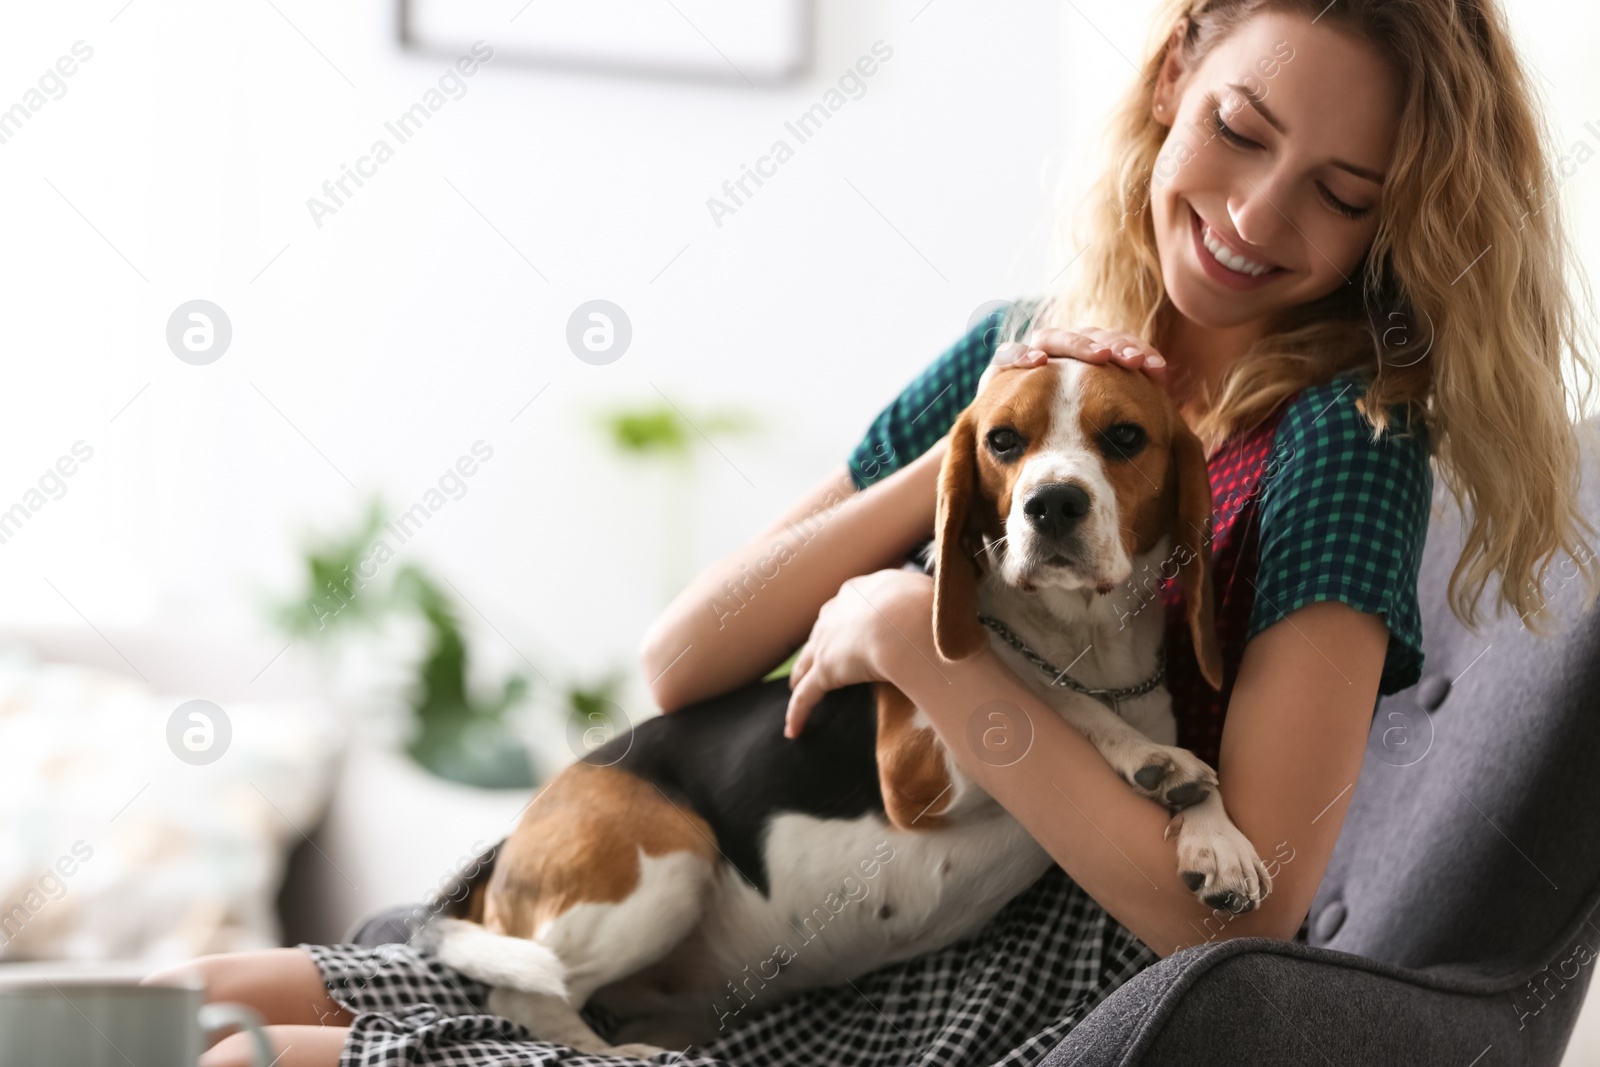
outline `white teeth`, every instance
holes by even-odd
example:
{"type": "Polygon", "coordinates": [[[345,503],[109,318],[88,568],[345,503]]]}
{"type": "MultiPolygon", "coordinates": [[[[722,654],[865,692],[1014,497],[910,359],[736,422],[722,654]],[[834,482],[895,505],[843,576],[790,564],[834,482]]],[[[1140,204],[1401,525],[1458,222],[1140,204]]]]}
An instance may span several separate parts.
{"type": "Polygon", "coordinates": [[[1271,269],[1268,265],[1256,263],[1234,253],[1216,238],[1208,226],[1203,229],[1202,237],[1203,243],[1216,260],[1231,270],[1253,276],[1258,276],[1271,269]]]}

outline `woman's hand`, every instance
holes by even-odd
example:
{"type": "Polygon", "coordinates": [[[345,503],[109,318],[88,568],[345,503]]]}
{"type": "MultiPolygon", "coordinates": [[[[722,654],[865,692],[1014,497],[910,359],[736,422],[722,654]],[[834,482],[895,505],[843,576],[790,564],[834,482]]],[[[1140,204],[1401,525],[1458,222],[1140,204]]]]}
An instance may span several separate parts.
{"type": "Polygon", "coordinates": [[[903,609],[931,612],[932,578],[924,573],[893,567],[846,580],[835,596],[823,604],[807,641],[788,675],[791,691],[784,731],[786,737],[798,738],[810,713],[826,692],[856,683],[888,680],[879,665],[885,641],[905,640],[892,620],[903,609]]]}
{"type": "Polygon", "coordinates": [[[1091,363],[1112,362],[1127,368],[1142,370],[1158,383],[1163,382],[1167,363],[1152,345],[1131,334],[1094,328],[1079,330],[1049,328],[1032,332],[1024,342],[1008,342],[997,347],[992,363],[999,368],[1023,368],[1040,366],[1050,357],[1074,358],[1091,363]]]}

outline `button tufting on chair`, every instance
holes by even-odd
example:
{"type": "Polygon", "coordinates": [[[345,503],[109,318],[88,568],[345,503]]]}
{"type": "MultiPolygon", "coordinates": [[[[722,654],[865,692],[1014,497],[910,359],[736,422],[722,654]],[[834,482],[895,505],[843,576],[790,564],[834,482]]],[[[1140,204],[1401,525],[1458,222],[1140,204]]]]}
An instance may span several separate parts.
{"type": "Polygon", "coordinates": [[[1416,689],[1416,701],[1427,712],[1433,712],[1442,704],[1450,692],[1451,684],[1450,679],[1443,675],[1428,675],[1419,682],[1416,689]]]}
{"type": "Polygon", "coordinates": [[[1337,933],[1346,918],[1347,908],[1343,901],[1336,900],[1324,907],[1317,915],[1314,922],[1314,931],[1319,943],[1325,943],[1337,933]]]}

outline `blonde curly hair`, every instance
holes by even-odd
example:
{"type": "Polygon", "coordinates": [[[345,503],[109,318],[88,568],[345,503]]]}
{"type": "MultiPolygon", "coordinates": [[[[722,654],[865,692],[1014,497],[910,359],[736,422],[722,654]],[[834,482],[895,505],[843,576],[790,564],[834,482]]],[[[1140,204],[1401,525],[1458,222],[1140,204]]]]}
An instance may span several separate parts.
{"type": "MultiPolygon", "coordinates": [[[[1209,447],[1258,424],[1284,400],[1347,369],[1365,368],[1372,382],[1360,408],[1376,435],[1388,431],[1393,407],[1426,425],[1436,472],[1466,516],[1463,551],[1449,582],[1450,607],[1467,626],[1477,625],[1479,599],[1493,576],[1500,576],[1496,612],[1506,605],[1532,623],[1545,603],[1536,581],[1559,552],[1587,562],[1594,530],[1579,510],[1580,418],[1594,396],[1593,332],[1566,284],[1568,268],[1592,312],[1593,298],[1565,231],[1549,139],[1498,7],[1490,0],[1169,0],[1158,11],[1137,79],[1117,104],[1106,129],[1110,160],[1080,207],[1072,235],[1080,252],[1034,317],[1034,326],[1097,326],[1134,332],[1162,348],[1177,310],[1166,296],[1149,205],[1151,176],[1168,131],[1152,117],[1152,96],[1169,44],[1181,48],[1187,70],[1245,21],[1264,11],[1303,14],[1369,41],[1392,63],[1404,87],[1394,158],[1383,188],[1378,229],[1361,267],[1361,282],[1281,313],[1257,342],[1231,365],[1215,392],[1201,397],[1196,430],[1209,447]],[[1409,331],[1427,326],[1424,356],[1392,347],[1396,320],[1409,331]]],[[[1600,586],[1593,568],[1585,568],[1591,597],[1600,586]]]]}

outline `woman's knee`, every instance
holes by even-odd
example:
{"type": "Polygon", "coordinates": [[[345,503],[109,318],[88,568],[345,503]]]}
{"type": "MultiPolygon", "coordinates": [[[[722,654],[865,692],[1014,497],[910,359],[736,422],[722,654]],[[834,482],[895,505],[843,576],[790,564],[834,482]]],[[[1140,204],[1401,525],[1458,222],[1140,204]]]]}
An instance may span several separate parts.
{"type": "MultiPolygon", "coordinates": [[[[344,1027],[292,1025],[266,1026],[265,1031],[275,1056],[274,1067],[338,1067],[348,1030],[344,1027]]],[[[239,1031],[225,1038],[201,1056],[198,1067],[255,1067],[253,1036],[239,1031]]]]}

